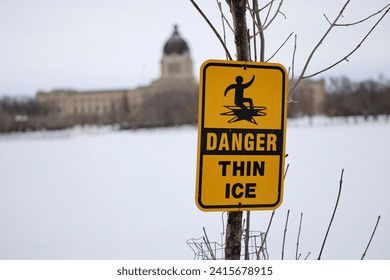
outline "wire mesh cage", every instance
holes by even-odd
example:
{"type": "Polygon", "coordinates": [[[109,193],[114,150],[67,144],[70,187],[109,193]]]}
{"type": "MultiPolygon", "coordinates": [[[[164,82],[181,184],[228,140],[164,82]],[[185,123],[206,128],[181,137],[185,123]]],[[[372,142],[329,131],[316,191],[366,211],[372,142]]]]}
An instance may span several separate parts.
{"type": "MultiPolygon", "coordinates": [[[[186,241],[188,245],[194,253],[194,260],[223,260],[224,258],[225,243],[211,242],[209,240],[205,230],[204,231],[204,236],[197,238],[192,238],[186,241]]],[[[242,247],[244,249],[241,255],[241,259],[260,260],[266,260],[270,258],[267,251],[266,234],[265,232],[257,231],[250,231],[249,238],[247,247],[245,244],[246,237],[247,236],[243,235],[242,242],[242,247]]],[[[221,232],[221,240],[224,240],[225,234],[221,232]]]]}

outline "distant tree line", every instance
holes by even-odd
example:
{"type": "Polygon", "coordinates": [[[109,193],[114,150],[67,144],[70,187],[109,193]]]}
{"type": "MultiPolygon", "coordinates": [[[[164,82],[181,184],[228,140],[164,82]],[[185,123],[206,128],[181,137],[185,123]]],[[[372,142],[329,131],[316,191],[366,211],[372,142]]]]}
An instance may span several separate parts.
{"type": "Polygon", "coordinates": [[[345,77],[333,78],[329,79],[325,108],[325,114],[328,116],[366,116],[390,115],[390,81],[382,79],[376,80],[369,80],[358,82],[353,82],[349,79],[345,77]]]}
{"type": "Polygon", "coordinates": [[[383,115],[390,116],[390,81],[385,79],[373,80],[374,79],[357,82],[354,82],[345,77],[327,79],[325,92],[323,94],[319,93],[314,93],[304,88],[296,90],[293,101],[289,103],[288,112],[288,117],[293,118],[304,116],[323,115],[331,117],[339,116],[343,117],[350,116],[374,116],[383,115]]]}
{"type": "Polygon", "coordinates": [[[0,98],[0,112],[1,116],[3,116],[7,114],[18,115],[34,115],[43,113],[43,108],[39,108],[35,100],[35,98],[31,97],[18,97],[4,96],[0,98]]]}
{"type": "Polygon", "coordinates": [[[2,96],[0,99],[0,132],[22,131],[29,130],[33,130],[40,129],[30,120],[38,118],[44,118],[48,116],[50,109],[39,105],[33,97],[20,97],[2,96]]]}
{"type": "MultiPolygon", "coordinates": [[[[76,125],[93,124],[118,124],[124,128],[157,127],[187,124],[195,124],[197,120],[198,96],[191,91],[177,93],[161,92],[152,97],[145,97],[142,108],[137,111],[130,111],[125,100],[123,100],[123,106],[119,106],[111,114],[103,116],[82,115],[62,116],[53,108],[37,103],[35,97],[16,97],[4,96],[0,97],[0,132],[51,129],[62,129],[76,125]]],[[[354,82],[345,77],[328,79],[325,93],[319,105],[311,91],[301,92],[297,91],[293,102],[289,104],[288,113],[289,117],[311,116],[320,114],[332,117],[337,116],[367,116],[390,115],[390,81],[383,79],[354,82]]]]}

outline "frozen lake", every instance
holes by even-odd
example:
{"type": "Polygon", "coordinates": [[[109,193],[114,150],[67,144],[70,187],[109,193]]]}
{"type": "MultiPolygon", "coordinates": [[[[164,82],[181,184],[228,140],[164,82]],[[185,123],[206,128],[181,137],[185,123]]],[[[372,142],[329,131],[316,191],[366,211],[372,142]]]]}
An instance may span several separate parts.
{"type": "MultiPolygon", "coordinates": [[[[194,254],[186,243],[186,239],[202,237],[203,233],[202,227],[206,228],[210,240],[220,242],[222,229],[222,213],[204,213],[197,209],[194,198],[195,193],[197,130],[194,126],[178,128],[129,131],[116,131],[110,128],[77,128],[59,132],[31,133],[0,136],[0,259],[194,259],[194,254]]],[[[365,259],[390,259],[390,188],[388,176],[390,168],[390,123],[382,119],[375,121],[350,121],[316,118],[313,125],[309,125],[307,119],[288,120],[287,139],[287,161],[290,165],[285,183],[284,202],[276,212],[268,239],[268,251],[271,259],[280,259],[284,226],[288,208],[290,213],[284,259],[294,259],[300,214],[304,213],[299,252],[305,257],[310,251],[309,260],[317,258],[335,203],[339,186],[341,170],[345,168],[343,188],[339,206],[322,258],[327,259],[360,259],[379,215],[381,220],[365,259]]],[[[252,230],[266,231],[271,212],[267,211],[252,212],[252,230]]]]}

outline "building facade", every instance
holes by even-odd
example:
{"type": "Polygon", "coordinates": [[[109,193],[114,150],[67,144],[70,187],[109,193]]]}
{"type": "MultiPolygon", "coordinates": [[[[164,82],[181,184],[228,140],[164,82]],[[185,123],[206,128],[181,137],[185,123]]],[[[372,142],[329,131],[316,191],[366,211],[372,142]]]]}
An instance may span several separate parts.
{"type": "Polygon", "coordinates": [[[292,98],[293,102],[289,102],[288,113],[288,117],[299,117],[306,116],[323,115],[325,112],[325,105],[327,96],[325,90],[325,81],[321,79],[322,80],[311,80],[305,79],[301,80],[294,92],[292,98]]]}
{"type": "MultiPolygon", "coordinates": [[[[160,64],[161,74],[159,78],[146,86],[133,89],[114,89],[90,91],[82,91],[67,89],[59,89],[46,92],[37,92],[36,101],[40,107],[46,108],[47,113],[46,117],[38,117],[36,122],[40,125],[37,129],[44,128],[51,129],[68,127],[80,124],[119,124],[123,127],[130,128],[167,126],[197,123],[198,97],[198,90],[199,86],[193,74],[193,65],[188,44],[181,36],[176,25],[173,32],[164,45],[160,64]]],[[[326,95],[324,87],[324,81],[302,80],[296,89],[293,98],[294,102],[289,103],[288,117],[299,117],[305,115],[316,115],[323,114],[326,95]]]]}
{"type": "Polygon", "coordinates": [[[39,105],[46,108],[51,116],[44,125],[49,127],[58,126],[71,126],[77,124],[101,124],[120,123],[124,126],[135,127],[163,126],[197,122],[197,115],[198,85],[193,74],[193,65],[188,44],[179,34],[178,27],[174,26],[173,33],[164,45],[161,63],[161,77],[154,81],[148,86],[131,89],[115,89],[91,91],[81,91],[65,89],[59,89],[46,92],[41,91],[37,93],[36,100],[39,105]]]}

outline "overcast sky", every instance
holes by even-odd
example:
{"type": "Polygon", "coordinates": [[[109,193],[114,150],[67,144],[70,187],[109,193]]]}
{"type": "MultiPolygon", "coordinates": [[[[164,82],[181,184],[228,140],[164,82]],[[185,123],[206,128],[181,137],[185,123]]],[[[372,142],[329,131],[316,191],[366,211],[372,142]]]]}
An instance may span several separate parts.
{"type": "MultiPolygon", "coordinates": [[[[174,24],[178,24],[181,35],[189,44],[194,64],[194,72],[198,75],[200,65],[207,59],[225,59],[225,54],[216,37],[189,0],[175,0],[167,1],[151,0],[147,1],[125,0],[0,0],[0,95],[33,95],[39,90],[51,90],[57,88],[67,88],[83,90],[98,89],[133,88],[147,84],[159,77],[163,45],[172,33],[174,24]]],[[[298,36],[295,73],[299,73],[309,53],[329,26],[323,14],[332,20],[346,1],[338,0],[323,1],[301,0],[286,0],[281,9],[286,18],[281,13],[266,31],[266,58],[272,54],[291,32],[295,32],[298,36]]],[[[390,54],[389,50],[390,36],[390,12],[364,44],[350,59],[320,77],[338,76],[345,75],[354,80],[377,78],[381,75],[390,80],[390,54]]],[[[353,49],[378,18],[376,17],[359,26],[339,27],[321,47],[318,53],[314,58],[308,73],[318,70],[341,58],[353,49]]],[[[345,23],[357,21],[384,7],[389,0],[352,0],[340,22],[345,23]]],[[[216,0],[195,0],[218,30],[222,35],[222,25],[216,0]]],[[[291,55],[293,51],[293,40],[290,40],[282,51],[271,60],[282,63],[288,68],[291,64],[291,55]]],[[[230,32],[227,37],[230,53],[235,54],[234,43],[230,32]]],[[[223,1],[225,15],[231,19],[228,9],[223,1]]]]}

